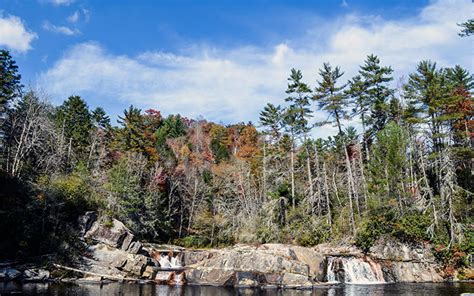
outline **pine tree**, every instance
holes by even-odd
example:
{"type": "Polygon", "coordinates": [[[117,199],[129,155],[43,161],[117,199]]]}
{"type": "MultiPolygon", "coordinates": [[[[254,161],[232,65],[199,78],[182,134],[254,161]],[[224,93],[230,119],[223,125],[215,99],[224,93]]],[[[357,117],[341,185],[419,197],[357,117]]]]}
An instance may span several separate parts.
{"type": "Polygon", "coordinates": [[[10,123],[8,119],[7,112],[9,108],[9,103],[15,98],[21,96],[22,86],[20,82],[21,76],[18,72],[18,67],[8,51],[3,49],[0,52],[0,168],[4,163],[5,155],[7,148],[7,143],[10,131],[10,123]]]}
{"type": "Polygon", "coordinates": [[[322,80],[318,82],[318,86],[315,91],[314,100],[318,102],[319,108],[329,113],[329,116],[335,120],[322,123],[330,123],[335,121],[339,131],[339,133],[342,133],[342,120],[347,118],[347,111],[346,109],[348,105],[347,96],[343,91],[346,85],[337,86],[338,81],[344,74],[338,66],[333,69],[329,63],[324,63],[322,68],[319,72],[322,80]]]}
{"type": "Polygon", "coordinates": [[[309,100],[311,91],[310,87],[302,81],[303,76],[300,70],[292,69],[290,76],[288,79],[289,82],[286,93],[291,95],[284,100],[291,103],[290,105],[286,110],[283,117],[283,121],[287,131],[290,135],[291,142],[290,157],[291,164],[290,165],[291,189],[292,205],[294,209],[296,205],[295,194],[295,160],[294,160],[296,140],[302,136],[306,137],[307,133],[310,131],[309,120],[312,116],[312,112],[309,108],[310,104],[309,100]]]}
{"type": "Polygon", "coordinates": [[[364,65],[360,66],[359,75],[361,76],[364,86],[363,93],[364,103],[370,105],[370,113],[367,123],[371,124],[370,133],[372,137],[377,132],[383,129],[388,120],[389,114],[389,102],[393,95],[394,91],[388,84],[394,78],[390,75],[394,72],[391,67],[380,66],[380,59],[374,55],[369,55],[365,61],[364,65]]]}
{"type": "Polygon", "coordinates": [[[102,107],[98,107],[92,111],[91,116],[92,121],[95,126],[102,129],[109,129],[111,126],[110,121],[110,117],[106,115],[106,113],[102,107]]]}
{"type": "Polygon", "coordinates": [[[90,143],[90,134],[92,127],[92,119],[86,103],[80,96],[70,96],[62,105],[58,107],[55,118],[58,129],[62,132],[63,130],[66,141],[69,142],[69,146],[75,152],[79,159],[85,158],[85,154],[90,143]]]}
{"type": "Polygon", "coordinates": [[[273,140],[278,141],[282,127],[282,109],[280,105],[276,106],[270,103],[268,103],[260,113],[259,121],[262,126],[266,128],[265,133],[271,136],[273,140]]]}

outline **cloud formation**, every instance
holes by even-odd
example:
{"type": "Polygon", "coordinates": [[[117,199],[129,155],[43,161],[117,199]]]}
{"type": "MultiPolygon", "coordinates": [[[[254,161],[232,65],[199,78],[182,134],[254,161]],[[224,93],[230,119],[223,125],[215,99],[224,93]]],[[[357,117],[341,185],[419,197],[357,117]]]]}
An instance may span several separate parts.
{"type": "Polygon", "coordinates": [[[81,33],[78,29],[66,27],[67,26],[57,26],[47,21],[45,22],[44,22],[42,27],[43,27],[44,30],[65,35],[70,36],[76,35],[81,33]]]}
{"type": "Polygon", "coordinates": [[[34,40],[38,38],[37,34],[28,30],[23,21],[19,17],[10,15],[5,17],[0,14],[0,46],[3,46],[11,50],[19,52],[26,52],[32,48],[31,44],[34,40]]]}
{"type": "Polygon", "coordinates": [[[45,0],[45,1],[57,6],[67,6],[73,3],[76,0],[45,0]]]}
{"type": "Polygon", "coordinates": [[[71,23],[75,23],[79,21],[80,16],[80,12],[76,10],[74,13],[67,17],[67,21],[71,23]]]}
{"type": "MultiPolygon", "coordinates": [[[[342,79],[347,80],[354,74],[367,55],[371,53],[377,54],[384,64],[394,66],[396,77],[413,71],[420,60],[431,59],[443,66],[461,65],[471,67],[471,41],[457,37],[458,28],[456,24],[470,17],[471,3],[467,0],[440,0],[427,6],[414,18],[398,20],[385,20],[377,16],[346,15],[339,19],[307,29],[307,34],[299,39],[276,42],[269,47],[246,46],[228,49],[207,45],[196,46],[180,53],[149,51],[136,56],[116,55],[111,53],[99,43],[89,42],[76,45],[69,50],[47,71],[40,75],[39,83],[60,101],[70,94],[88,94],[93,97],[118,99],[123,105],[132,104],[144,108],[155,108],[167,113],[179,113],[191,117],[202,115],[210,120],[229,122],[256,120],[259,112],[267,102],[281,104],[285,97],[286,79],[292,67],[302,69],[304,80],[314,87],[318,78],[316,74],[323,62],[328,61],[334,65],[341,65],[346,74],[342,79]],[[321,35],[330,36],[325,39],[314,39],[321,35]]],[[[319,111],[315,120],[322,120],[327,117],[319,111]]],[[[321,132],[323,136],[333,131],[329,128],[321,132]]]]}

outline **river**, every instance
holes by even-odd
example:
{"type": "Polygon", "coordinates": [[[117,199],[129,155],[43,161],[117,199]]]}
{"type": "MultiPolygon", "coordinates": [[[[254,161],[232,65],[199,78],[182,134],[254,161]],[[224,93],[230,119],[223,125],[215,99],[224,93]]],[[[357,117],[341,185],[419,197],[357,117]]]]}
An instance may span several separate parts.
{"type": "Polygon", "coordinates": [[[105,296],[114,295],[154,295],[179,296],[183,295],[202,296],[251,295],[271,295],[292,296],[329,295],[327,296],[346,295],[425,295],[431,296],[444,295],[459,295],[462,293],[474,293],[474,283],[403,283],[371,285],[339,285],[327,287],[319,287],[312,290],[295,290],[287,289],[283,290],[269,289],[242,289],[202,286],[190,286],[178,287],[162,286],[150,284],[123,284],[119,283],[101,284],[74,284],[52,283],[30,283],[22,284],[9,282],[7,283],[0,283],[0,295],[12,295],[16,294],[29,295],[101,295],[105,296]]]}

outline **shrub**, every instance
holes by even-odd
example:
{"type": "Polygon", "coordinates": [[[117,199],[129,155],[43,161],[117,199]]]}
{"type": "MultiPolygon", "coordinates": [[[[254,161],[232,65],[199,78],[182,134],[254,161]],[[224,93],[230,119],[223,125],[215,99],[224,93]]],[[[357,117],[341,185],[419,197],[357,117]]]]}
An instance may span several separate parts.
{"type": "Polygon", "coordinates": [[[415,213],[403,216],[398,222],[394,224],[393,228],[393,235],[403,241],[412,242],[418,242],[422,241],[429,240],[427,230],[431,223],[431,219],[426,215],[422,213],[415,213]]]}

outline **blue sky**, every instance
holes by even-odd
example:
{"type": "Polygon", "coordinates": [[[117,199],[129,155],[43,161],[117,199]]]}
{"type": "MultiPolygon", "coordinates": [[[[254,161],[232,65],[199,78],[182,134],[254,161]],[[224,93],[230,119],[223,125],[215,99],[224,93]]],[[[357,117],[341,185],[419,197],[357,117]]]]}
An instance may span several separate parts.
{"type": "MultiPolygon", "coordinates": [[[[461,65],[472,71],[472,39],[457,37],[457,24],[473,16],[473,4],[468,0],[405,1],[371,1],[367,0],[323,1],[158,1],[0,0],[0,46],[11,50],[20,67],[24,84],[43,89],[54,104],[61,103],[69,94],[81,95],[91,107],[102,106],[115,118],[131,103],[143,109],[156,108],[166,114],[179,113],[191,117],[203,116],[214,121],[230,122],[256,120],[259,110],[268,102],[279,103],[283,101],[286,81],[290,68],[294,67],[302,69],[306,81],[313,87],[318,79],[317,70],[325,60],[340,66],[346,71],[345,81],[355,73],[366,55],[372,53],[379,55],[383,63],[392,65],[398,78],[414,70],[416,63],[422,59],[433,59],[443,66],[461,65]]],[[[326,127],[322,134],[331,133],[332,127],[326,127]]]]}

